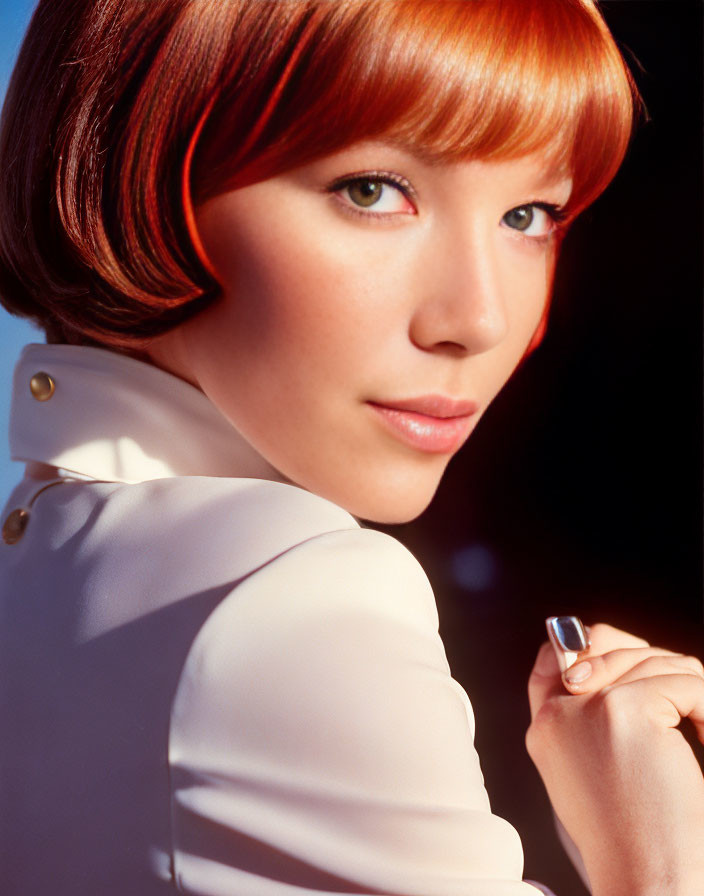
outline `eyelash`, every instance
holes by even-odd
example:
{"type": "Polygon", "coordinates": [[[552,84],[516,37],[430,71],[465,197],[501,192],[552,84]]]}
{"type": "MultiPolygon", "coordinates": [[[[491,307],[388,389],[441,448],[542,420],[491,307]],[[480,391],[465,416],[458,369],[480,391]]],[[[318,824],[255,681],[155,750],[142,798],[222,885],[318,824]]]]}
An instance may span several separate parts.
{"type": "Polygon", "coordinates": [[[556,234],[565,229],[569,219],[569,216],[564,206],[559,205],[536,200],[531,202],[525,203],[508,210],[506,214],[517,209],[530,208],[540,209],[546,213],[551,220],[553,225],[551,229],[545,234],[538,236],[527,236],[517,229],[509,227],[517,237],[522,238],[533,244],[544,244],[549,242],[556,234]]]}
{"type": "MultiPolygon", "coordinates": [[[[365,171],[342,177],[329,184],[325,189],[329,194],[335,194],[344,189],[360,182],[368,181],[385,184],[400,190],[407,200],[416,208],[417,195],[411,183],[403,176],[387,171],[365,171]]],[[[376,212],[372,210],[363,210],[351,203],[343,202],[345,210],[359,217],[367,219],[372,218],[389,220],[398,218],[398,212],[376,212]]]]}
{"type": "MultiPolygon", "coordinates": [[[[360,172],[337,179],[325,188],[326,192],[333,194],[360,182],[369,181],[385,184],[399,189],[410,203],[416,208],[417,195],[411,183],[405,178],[392,172],[375,170],[360,172]]],[[[546,243],[563,228],[568,219],[568,215],[564,207],[555,204],[539,201],[532,201],[510,209],[507,213],[519,208],[536,208],[545,212],[554,224],[553,228],[547,233],[541,236],[525,236],[515,228],[511,228],[517,236],[533,243],[546,243]]],[[[372,210],[363,210],[352,203],[342,202],[345,211],[367,220],[370,218],[390,220],[399,217],[397,212],[376,212],[372,210]]]]}

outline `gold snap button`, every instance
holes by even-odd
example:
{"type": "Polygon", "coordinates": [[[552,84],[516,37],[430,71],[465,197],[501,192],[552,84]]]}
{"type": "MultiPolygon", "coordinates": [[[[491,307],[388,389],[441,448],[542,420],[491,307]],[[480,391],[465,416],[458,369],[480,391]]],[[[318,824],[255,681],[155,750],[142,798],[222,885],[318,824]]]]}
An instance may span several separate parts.
{"type": "Polygon", "coordinates": [[[36,400],[41,402],[46,401],[51,398],[55,390],[55,383],[52,377],[48,374],[42,371],[35,374],[30,381],[30,390],[33,396],[36,400]]]}
{"type": "Polygon", "coordinates": [[[22,508],[17,508],[11,512],[4,522],[2,529],[2,536],[5,543],[11,545],[17,543],[23,536],[29,520],[29,511],[22,508]]]}

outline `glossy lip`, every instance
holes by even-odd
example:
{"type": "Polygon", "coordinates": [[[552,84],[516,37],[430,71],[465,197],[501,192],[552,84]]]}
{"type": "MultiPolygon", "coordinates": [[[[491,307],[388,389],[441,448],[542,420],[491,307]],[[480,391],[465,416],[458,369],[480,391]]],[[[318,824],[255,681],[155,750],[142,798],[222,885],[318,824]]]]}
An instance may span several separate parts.
{"type": "Polygon", "coordinates": [[[454,453],[468,437],[475,421],[474,417],[479,407],[476,402],[454,399],[440,395],[429,395],[408,399],[400,399],[367,402],[391,432],[402,441],[415,448],[430,453],[454,453]]]}

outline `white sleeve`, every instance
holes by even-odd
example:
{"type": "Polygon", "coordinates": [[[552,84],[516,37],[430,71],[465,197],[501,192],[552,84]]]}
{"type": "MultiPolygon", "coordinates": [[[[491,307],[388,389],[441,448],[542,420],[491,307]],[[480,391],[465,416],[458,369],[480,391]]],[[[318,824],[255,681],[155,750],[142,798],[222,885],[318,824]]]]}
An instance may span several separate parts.
{"type": "Polygon", "coordinates": [[[536,896],[536,889],[521,881],[523,856],[518,834],[506,821],[491,814],[473,741],[473,715],[466,694],[451,677],[437,627],[435,603],[427,578],[411,554],[390,536],[362,529],[328,533],[293,548],[240,583],[210,616],[194,641],[181,677],[172,710],[169,758],[171,765],[174,875],[180,892],[202,896],[296,896],[303,894],[390,894],[404,896],[536,896]]]}

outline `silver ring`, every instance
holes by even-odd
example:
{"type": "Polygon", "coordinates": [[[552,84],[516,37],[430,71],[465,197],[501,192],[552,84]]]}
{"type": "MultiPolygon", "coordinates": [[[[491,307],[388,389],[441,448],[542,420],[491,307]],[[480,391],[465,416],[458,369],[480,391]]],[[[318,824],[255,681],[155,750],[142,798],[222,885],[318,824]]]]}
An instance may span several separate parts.
{"type": "Polygon", "coordinates": [[[546,626],[549,638],[555,652],[561,672],[563,672],[581,659],[588,651],[591,643],[586,630],[581,620],[576,616],[551,616],[546,619],[546,626]]]}

